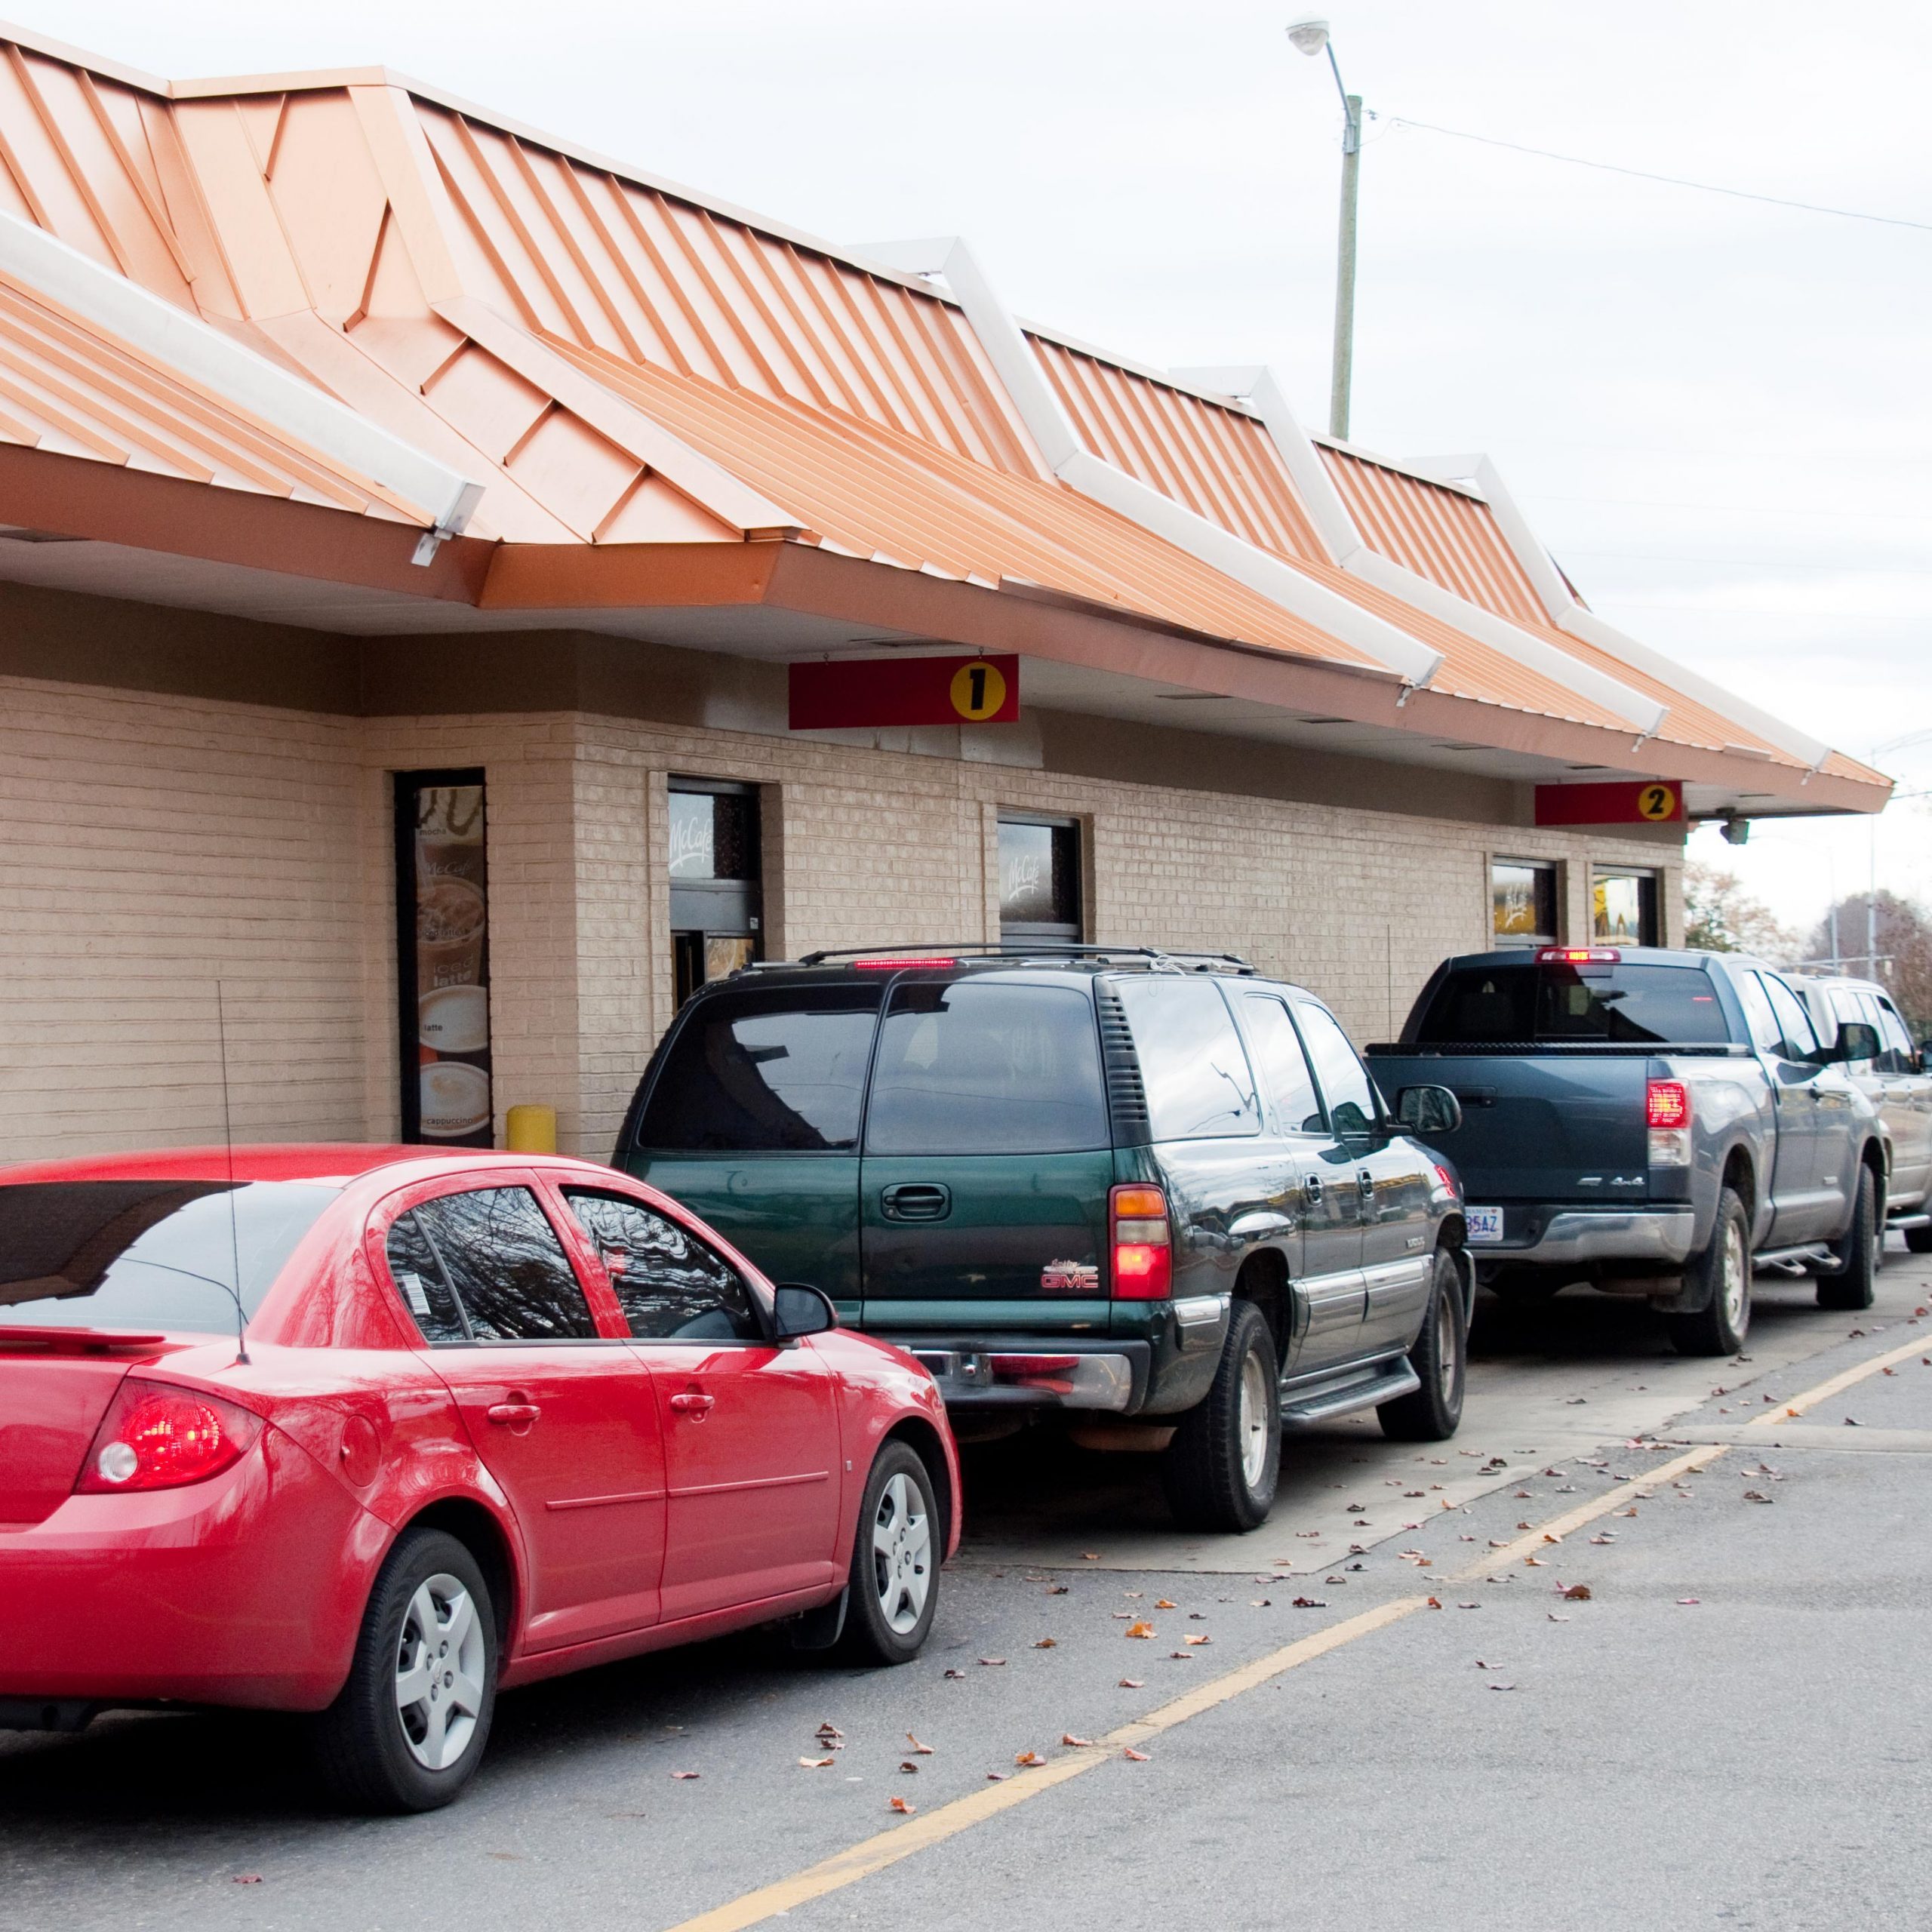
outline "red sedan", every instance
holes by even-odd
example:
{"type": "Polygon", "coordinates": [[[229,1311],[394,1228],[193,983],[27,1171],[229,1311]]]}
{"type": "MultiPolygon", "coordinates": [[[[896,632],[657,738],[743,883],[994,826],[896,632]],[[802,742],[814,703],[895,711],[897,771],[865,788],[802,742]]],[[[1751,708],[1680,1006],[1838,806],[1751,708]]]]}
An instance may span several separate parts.
{"type": "Polygon", "coordinates": [[[427,1809],[457,1795],[481,1758],[498,1688],[764,1622],[795,1618],[798,1638],[890,1664],[914,1657],[932,1625],[940,1563],[958,1543],[960,1478],[942,1403],[925,1371],[888,1345],[844,1331],[816,1289],[770,1284],[747,1260],[664,1195],[604,1168],[555,1158],[307,1146],[165,1153],[13,1168],[0,1177],[0,1727],[78,1727],[102,1706],[181,1703],[312,1712],[321,1766],[342,1797],[371,1809],[427,1809]]]}

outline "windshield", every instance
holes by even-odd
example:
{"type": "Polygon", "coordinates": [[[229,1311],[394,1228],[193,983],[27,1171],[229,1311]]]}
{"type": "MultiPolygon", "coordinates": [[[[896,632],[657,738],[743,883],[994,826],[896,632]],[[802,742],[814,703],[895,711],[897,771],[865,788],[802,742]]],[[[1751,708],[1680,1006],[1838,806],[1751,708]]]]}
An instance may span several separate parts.
{"type": "Polygon", "coordinates": [[[1462,968],[1446,975],[1411,1030],[1414,1044],[1441,1045],[1512,1042],[1712,1044],[1728,1041],[1729,1026],[1711,980],[1702,968],[1623,963],[1583,964],[1527,963],[1462,968]]]}
{"type": "Polygon", "coordinates": [[[0,1185],[0,1324],[134,1331],[232,1333],[237,1326],[236,1287],[243,1313],[253,1315],[295,1247],[340,1191],[330,1185],[285,1182],[242,1183],[180,1180],[108,1180],[0,1185]]]}

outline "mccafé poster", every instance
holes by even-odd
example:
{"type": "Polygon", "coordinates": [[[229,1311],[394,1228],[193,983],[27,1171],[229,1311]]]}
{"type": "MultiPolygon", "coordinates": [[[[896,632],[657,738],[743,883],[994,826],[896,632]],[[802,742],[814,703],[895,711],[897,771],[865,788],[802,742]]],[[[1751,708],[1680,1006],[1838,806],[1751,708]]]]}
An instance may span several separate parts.
{"type": "Polygon", "coordinates": [[[487,819],[484,773],[471,770],[398,774],[395,780],[402,1138],[454,1146],[490,1146],[494,1118],[488,993],[487,819]]]}

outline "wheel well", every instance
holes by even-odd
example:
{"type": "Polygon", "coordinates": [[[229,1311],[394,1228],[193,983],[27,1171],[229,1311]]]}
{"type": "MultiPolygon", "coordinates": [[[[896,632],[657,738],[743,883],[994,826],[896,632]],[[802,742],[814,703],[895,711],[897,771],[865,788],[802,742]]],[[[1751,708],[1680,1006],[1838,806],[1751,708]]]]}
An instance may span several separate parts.
{"type": "Polygon", "coordinates": [[[461,1542],[475,1560],[488,1586],[497,1630],[499,1655],[507,1656],[513,1624],[512,1611],[515,1587],[515,1573],[509,1547],[500,1526],[483,1505],[461,1498],[447,1498],[427,1507],[411,1519],[407,1527],[426,1527],[441,1530],[461,1542]]]}
{"type": "Polygon", "coordinates": [[[1756,1201],[1755,1173],[1748,1155],[1742,1147],[1734,1148],[1727,1158],[1721,1183],[1737,1193],[1744,1207],[1748,1224],[1755,1225],[1756,1201]]]}
{"type": "Polygon", "coordinates": [[[1285,1364],[1292,1336],[1292,1310],[1288,1293],[1288,1275],[1284,1260],[1277,1250],[1261,1250],[1251,1255],[1243,1265],[1232,1292],[1235,1300],[1251,1302],[1260,1309],[1274,1340],[1278,1364],[1285,1364]]]}
{"type": "Polygon", "coordinates": [[[1861,1163],[1872,1170],[1878,1194],[1877,1208],[1878,1218],[1881,1226],[1885,1216],[1888,1185],[1888,1167],[1885,1149],[1876,1139],[1867,1140],[1860,1152],[1861,1163]]]}
{"type": "Polygon", "coordinates": [[[911,1417],[903,1419],[888,1432],[884,1441],[903,1441],[925,1465],[937,1501],[949,1530],[955,1519],[955,1504],[949,1469],[937,1431],[931,1423],[920,1417],[911,1417]]]}

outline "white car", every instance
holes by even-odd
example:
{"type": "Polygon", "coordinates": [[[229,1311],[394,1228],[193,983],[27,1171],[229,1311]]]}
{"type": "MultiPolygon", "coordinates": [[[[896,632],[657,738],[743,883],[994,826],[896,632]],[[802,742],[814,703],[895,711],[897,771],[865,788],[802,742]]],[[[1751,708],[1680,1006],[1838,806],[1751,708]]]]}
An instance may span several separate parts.
{"type": "Polygon", "coordinates": [[[1900,1229],[1912,1252],[1932,1254],[1932,1075],[1887,989],[1875,981],[1854,977],[1793,974],[1790,982],[1801,991],[1821,1038],[1832,1038],[1842,1022],[1862,1021],[1877,1027],[1882,1048],[1877,1058],[1847,1063],[1844,1069],[1867,1095],[1880,1115],[1890,1168],[1886,1207],[1887,1226],[1900,1229]]]}

